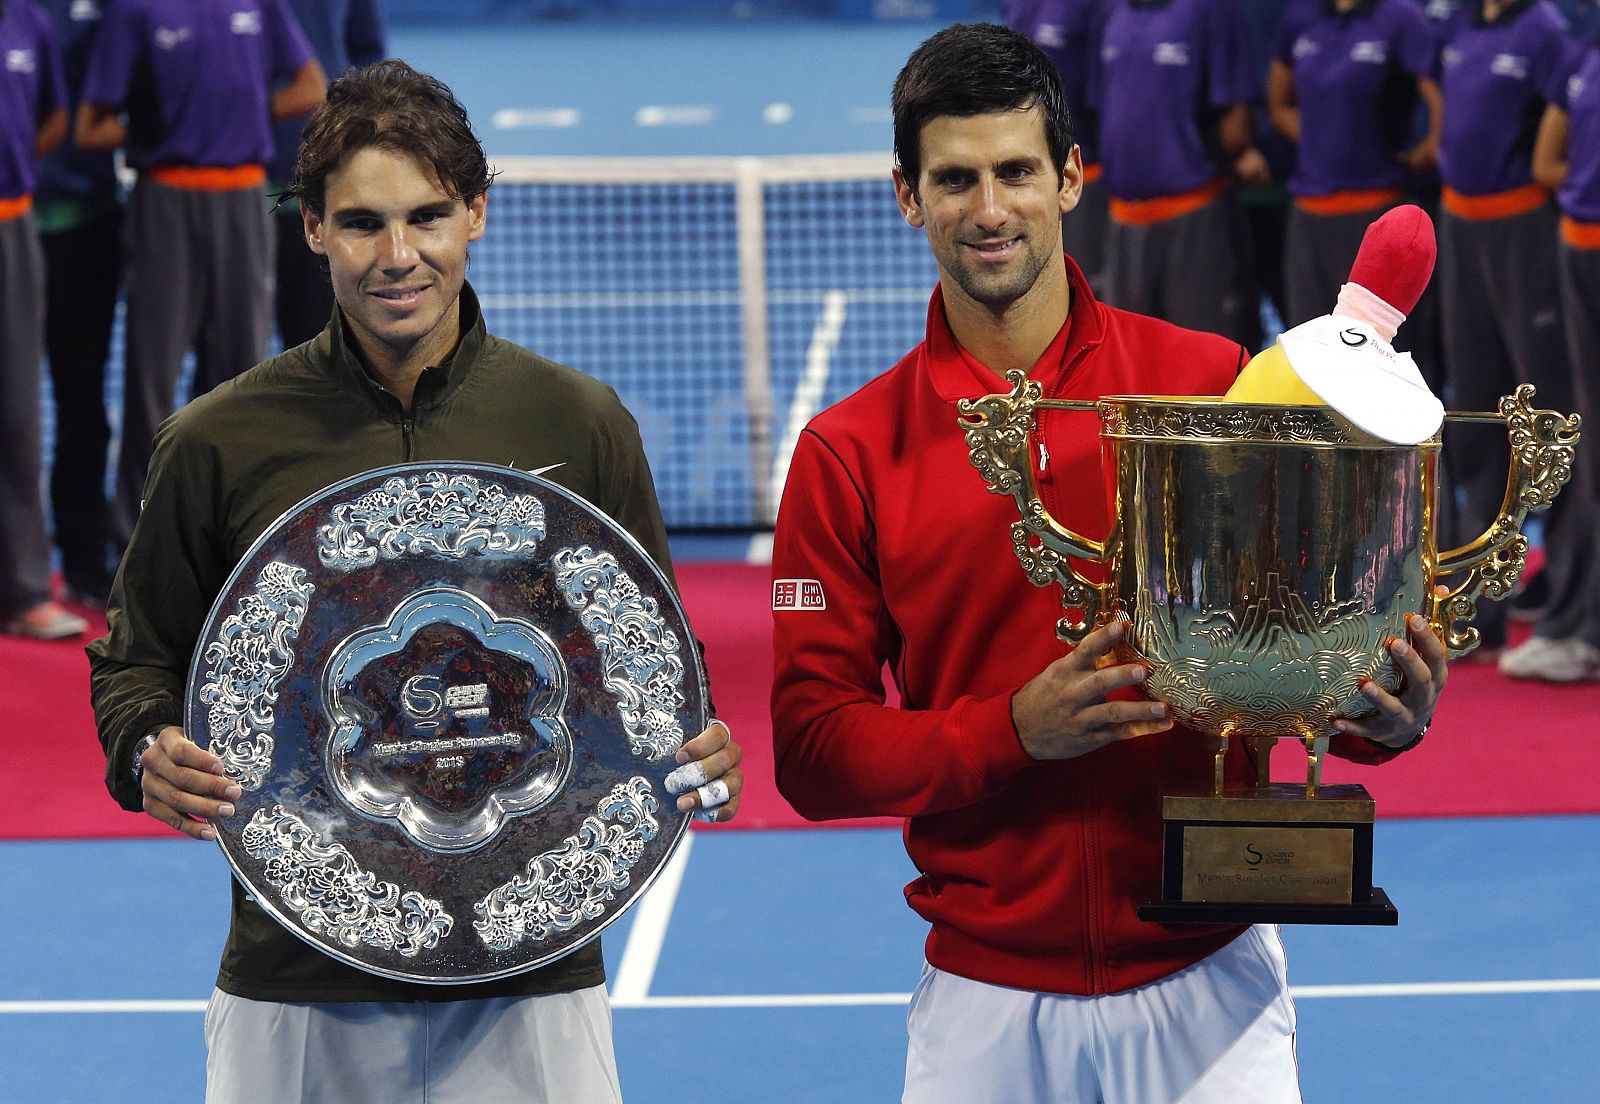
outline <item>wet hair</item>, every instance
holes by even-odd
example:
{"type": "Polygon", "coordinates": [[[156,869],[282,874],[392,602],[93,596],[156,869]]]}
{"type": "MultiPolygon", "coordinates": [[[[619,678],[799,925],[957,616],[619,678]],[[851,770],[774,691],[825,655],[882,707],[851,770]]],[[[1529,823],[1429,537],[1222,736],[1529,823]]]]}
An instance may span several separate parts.
{"type": "Polygon", "coordinates": [[[980,114],[1041,107],[1049,155],[1058,172],[1066,164],[1073,145],[1070,119],[1059,73],[1051,59],[1024,35],[995,23],[951,25],[930,37],[915,50],[895,80],[892,96],[894,155],[911,190],[918,191],[921,167],[920,135],[925,124],[939,116],[969,117],[980,114]]]}
{"type": "Polygon", "coordinates": [[[445,84],[399,60],[385,60],[348,71],[329,85],[325,102],[313,113],[303,133],[290,184],[279,200],[297,199],[318,218],[324,217],[326,179],[351,155],[363,149],[377,147],[408,155],[432,171],[445,193],[466,203],[485,193],[493,179],[483,149],[464,108],[445,84]]]}

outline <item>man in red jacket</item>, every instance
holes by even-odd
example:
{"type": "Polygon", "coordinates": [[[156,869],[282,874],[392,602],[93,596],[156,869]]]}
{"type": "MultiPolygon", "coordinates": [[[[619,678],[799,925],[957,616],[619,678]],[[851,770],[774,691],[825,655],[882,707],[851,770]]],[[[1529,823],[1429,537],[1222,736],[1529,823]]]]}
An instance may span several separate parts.
{"type": "MultiPolygon", "coordinates": [[[[968,461],[955,401],[1008,389],[1001,373],[1024,368],[1055,398],[1090,399],[1113,393],[1221,394],[1247,358],[1239,344],[1098,304],[1077,266],[1061,252],[1060,217],[1078,201],[1083,174],[1053,65],[1026,38],[994,25],[948,27],[919,47],[897,79],[893,97],[899,207],[909,224],[926,232],[940,270],[924,341],[893,369],[815,419],[799,439],[780,511],[774,550],[776,665],[773,705],[777,785],[806,817],[904,816],[908,852],[922,874],[905,889],[909,904],[931,923],[924,974],[912,999],[905,1102],[1068,1101],[1144,1104],[1299,1100],[1283,953],[1272,928],[1143,924],[1135,909],[1159,894],[1162,791],[1210,777],[1212,746],[1137,692],[1145,669],[1107,661],[1120,626],[1097,630],[1071,653],[1054,636],[1059,594],[1030,585],[1011,552],[1012,501],[989,493],[968,461]],[[902,703],[886,707],[882,671],[889,666],[902,703]]],[[[1423,622],[1390,648],[1406,682],[1398,697],[1370,686],[1373,716],[1342,722],[1336,753],[1376,763],[1414,742],[1426,725],[1445,677],[1445,653],[1423,622]]],[[[1094,415],[1053,409],[1039,414],[1037,477],[1053,515],[1078,532],[1105,534],[1108,524],[1094,415]]],[[[1240,754],[1228,766],[1241,779],[1249,768],[1240,754]]]]}

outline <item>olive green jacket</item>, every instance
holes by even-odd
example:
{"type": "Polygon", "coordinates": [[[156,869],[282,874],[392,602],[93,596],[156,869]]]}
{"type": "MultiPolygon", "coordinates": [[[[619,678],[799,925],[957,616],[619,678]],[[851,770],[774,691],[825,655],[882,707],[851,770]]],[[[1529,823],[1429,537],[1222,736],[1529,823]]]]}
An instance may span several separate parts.
{"type": "MultiPolygon", "coordinates": [[[[215,598],[260,535],[290,507],[331,484],[373,468],[410,461],[475,461],[535,470],[595,504],[631,532],[670,577],[666,537],[637,425],[609,386],[487,334],[470,285],[461,294],[463,337],[448,361],[421,374],[410,413],[369,377],[348,345],[340,312],[315,340],[262,363],[187,405],[160,428],[147,480],[143,507],[107,605],[109,633],[89,645],[92,702],[107,761],[107,789],[124,808],[142,811],[142,796],[130,769],[133,746],[162,724],[182,725],[190,660],[215,598]]],[[[494,982],[465,986],[416,985],[367,974],[312,948],[264,912],[234,881],[231,928],[218,979],[219,988],[244,998],[283,1001],[447,1000],[573,990],[604,983],[598,940],[543,969],[494,982]]]]}

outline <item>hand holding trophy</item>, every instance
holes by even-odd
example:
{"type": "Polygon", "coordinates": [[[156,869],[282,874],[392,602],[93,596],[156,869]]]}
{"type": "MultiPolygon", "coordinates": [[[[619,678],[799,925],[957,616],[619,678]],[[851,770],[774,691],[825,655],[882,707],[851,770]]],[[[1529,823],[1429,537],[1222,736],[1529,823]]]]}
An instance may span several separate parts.
{"type": "Polygon", "coordinates": [[[1406,354],[1396,354],[1388,340],[1427,282],[1433,259],[1431,226],[1416,208],[1399,208],[1371,226],[1337,312],[1296,328],[1247,366],[1229,397],[1112,396],[1090,403],[1043,399],[1040,384],[1012,371],[1014,391],[960,404],[971,460],[993,493],[1012,495],[1022,516],[1011,526],[1014,548],[1032,583],[1062,587],[1061,640],[1077,645],[1098,625],[1127,624],[1115,650],[1119,661],[1148,664],[1145,690],[1177,723],[1217,741],[1215,776],[1203,792],[1166,794],[1162,899],[1139,910],[1142,919],[1171,922],[1297,922],[1393,924],[1398,916],[1384,891],[1370,883],[1374,802],[1362,785],[1323,785],[1322,763],[1342,717],[1359,724],[1374,712],[1364,686],[1400,693],[1402,676],[1385,644],[1407,638],[1408,618],[1422,616],[1454,659],[1478,645],[1470,621],[1477,599],[1507,596],[1523,566],[1529,544],[1519,529],[1530,510],[1548,506],[1570,475],[1580,419],[1532,407],[1533,387],[1522,385],[1492,413],[1445,413],[1406,354]],[[1096,410],[1113,523],[1103,542],[1060,526],[1043,502],[1029,462],[1038,409],[1096,410]],[[1444,419],[1502,421],[1510,437],[1511,461],[1503,507],[1487,531],[1463,547],[1440,551],[1436,543],[1439,430],[1444,419]],[[1270,750],[1284,736],[1304,741],[1309,761],[1304,785],[1270,782],[1270,750]],[[1256,764],[1253,784],[1224,779],[1224,758],[1233,739],[1244,739],[1256,764]],[[1103,582],[1075,561],[1103,563],[1103,582]]]}

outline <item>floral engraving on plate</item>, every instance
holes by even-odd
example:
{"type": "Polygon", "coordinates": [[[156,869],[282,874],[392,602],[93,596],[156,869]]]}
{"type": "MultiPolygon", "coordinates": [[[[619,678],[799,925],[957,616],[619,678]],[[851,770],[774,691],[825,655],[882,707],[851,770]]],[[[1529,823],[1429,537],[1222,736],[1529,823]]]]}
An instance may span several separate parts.
{"type": "Polygon", "coordinates": [[[393,477],[351,502],[334,506],[331,522],[319,528],[319,557],[324,566],[347,570],[368,567],[378,561],[416,555],[458,559],[481,554],[530,554],[546,534],[545,509],[534,495],[512,495],[501,486],[469,475],[430,471],[417,476],[393,477]]]}
{"type": "Polygon", "coordinates": [[[1107,400],[1102,405],[1105,434],[1157,438],[1186,438],[1299,443],[1347,444],[1356,439],[1331,411],[1291,408],[1265,409],[1242,404],[1219,404],[1203,406],[1165,406],[1156,401],[1126,402],[1107,400]]]}
{"type": "Polygon", "coordinates": [[[264,878],[280,892],[283,904],[297,915],[306,929],[346,948],[364,945],[397,951],[408,959],[435,947],[452,929],[454,921],[439,902],[414,891],[407,891],[362,869],[347,849],[338,843],[325,842],[302,820],[275,804],[270,812],[258,809],[240,837],[245,852],[263,863],[264,878]]]}
{"type": "Polygon", "coordinates": [[[208,707],[206,723],[210,735],[209,750],[222,758],[227,774],[247,790],[257,790],[269,770],[275,744],[272,731],[279,686],[293,661],[293,646],[314,588],[306,579],[305,568],[274,560],[262,569],[253,592],[240,598],[238,611],[224,620],[215,639],[205,647],[206,678],[198,696],[208,707]]]}
{"type": "Polygon", "coordinates": [[[647,779],[637,776],[615,785],[579,829],[558,848],[537,855],[527,863],[524,873],[497,888],[473,907],[480,918],[473,925],[483,943],[496,950],[507,950],[526,940],[541,940],[601,917],[611,901],[631,884],[630,870],[639,860],[647,843],[658,835],[660,826],[653,814],[660,807],[647,779]]]}
{"type": "Polygon", "coordinates": [[[684,670],[678,638],[667,626],[654,599],[642,595],[637,585],[610,554],[584,546],[559,550],[552,558],[558,589],[593,638],[603,663],[605,686],[616,698],[632,752],[654,761],[675,752],[685,737],[677,714],[685,701],[682,689],[684,670]]]}

